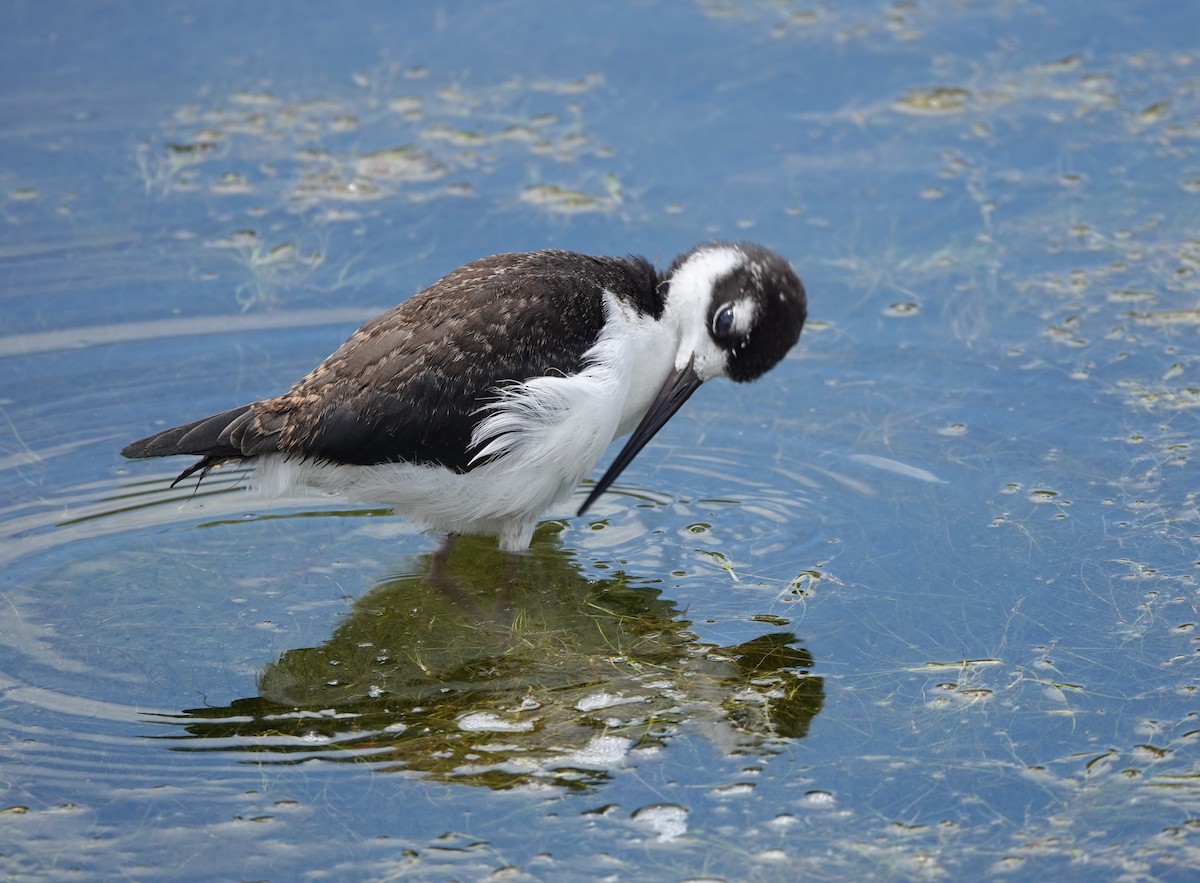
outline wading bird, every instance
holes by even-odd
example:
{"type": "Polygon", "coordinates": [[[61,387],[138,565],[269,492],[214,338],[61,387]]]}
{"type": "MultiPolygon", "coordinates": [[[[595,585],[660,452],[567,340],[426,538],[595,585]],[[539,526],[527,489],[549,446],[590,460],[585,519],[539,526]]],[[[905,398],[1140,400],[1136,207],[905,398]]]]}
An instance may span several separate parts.
{"type": "Polygon", "coordinates": [[[641,257],[595,257],[559,250],[492,256],[467,264],[360,328],[343,345],[285,393],[154,434],[122,449],[128,459],[191,454],[202,458],[182,472],[171,485],[224,464],[253,464],[253,485],[269,496],[307,487],[354,502],[388,506],[432,530],[497,535],[501,548],[513,552],[527,548],[540,515],[567,498],[598,463],[612,439],[633,433],[578,511],[581,516],[703,381],[723,376],[739,382],[753,381],[780,361],[799,338],[806,316],[806,296],[801,282],[784,258],[758,245],[716,242],[699,245],[681,255],[662,273],[641,257]]]}

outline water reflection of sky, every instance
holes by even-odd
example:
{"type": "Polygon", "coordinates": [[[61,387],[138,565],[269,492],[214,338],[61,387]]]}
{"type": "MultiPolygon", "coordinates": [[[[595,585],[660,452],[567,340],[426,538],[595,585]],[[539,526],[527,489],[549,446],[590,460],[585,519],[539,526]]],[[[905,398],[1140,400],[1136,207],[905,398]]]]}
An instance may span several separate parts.
{"type": "Polygon", "coordinates": [[[10,740],[0,849],[11,872],[33,878],[147,867],[157,876],[471,878],[506,868],[534,877],[841,876],[1186,876],[1196,840],[1196,408],[1200,74],[1191,4],[903,4],[849,8],[744,1],[578,7],[514,2],[415,9],[187,5],[82,9],[63,21],[41,5],[9,5],[0,32],[0,310],[0,592],[0,668],[10,740]],[[433,542],[376,513],[249,503],[230,478],[197,495],[164,487],[172,465],[125,465],[116,453],[133,436],[282,389],[368,316],[474,256],[547,245],[665,260],[710,237],[756,239],[788,255],[809,287],[813,320],[795,354],[753,387],[713,384],[687,405],[591,517],[546,528],[515,608],[487,596],[487,550],[461,562],[465,594],[449,601],[416,580],[433,542]]]}

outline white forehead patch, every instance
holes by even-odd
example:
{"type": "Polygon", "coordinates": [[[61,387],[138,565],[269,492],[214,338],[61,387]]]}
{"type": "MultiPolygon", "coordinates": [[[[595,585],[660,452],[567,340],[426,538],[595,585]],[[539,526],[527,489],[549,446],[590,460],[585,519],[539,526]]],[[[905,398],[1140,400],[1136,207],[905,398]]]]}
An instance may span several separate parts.
{"type": "Polygon", "coordinates": [[[730,246],[715,246],[699,250],[687,258],[671,277],[669,307],[706,315],[715,282],[746,261],[745,255],[740,249],[730,246]]]}
{"type": "Polygon", "coordinates": [[[670,279],[664,323],[676,329],[678,341],[674,367],[680,369],[692,361],[694,369],[703,381],[725,373],[728,354],[714,343],[710,335],[709,314],[715,283],[746,262],[745,253],[737,247],[720,245],[703,248],[690,255],[677,269],[670,279]]]}

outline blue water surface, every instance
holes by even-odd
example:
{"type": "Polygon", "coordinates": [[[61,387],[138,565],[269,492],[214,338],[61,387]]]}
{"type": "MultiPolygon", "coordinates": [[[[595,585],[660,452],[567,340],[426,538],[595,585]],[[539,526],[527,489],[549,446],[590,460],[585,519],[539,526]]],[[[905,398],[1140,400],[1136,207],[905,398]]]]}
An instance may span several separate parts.
{"type": "Polygon", "coordinates": [[[70,4],[8,3],[0,17],[0,722],[7,737],[0,775],[0,870],[17,879],[844,879],[1192,879],[1200,834],[1200,709],[1197,705],[1197,331],[1200,327],[1200,60],[1193,3],[805,3],[717,0],[577,5],[514,1],[452,4],[70,4]],[[168,489],[183,461],[126,463],[118,452],[130,439],[284,390],[365,320],[474,257],[549,246],[667,261],[700,240],[760,241],[790,259],[810,291],[810,322],[796,351],[755,385],[714,382],[698,393],[585,518],[549,517],[511,586],[493,542],[464,539],[453,557],[454,593],[425,578],[438,542],[385,513],[310,500],[261,501],[236,473],[168,489]]]}

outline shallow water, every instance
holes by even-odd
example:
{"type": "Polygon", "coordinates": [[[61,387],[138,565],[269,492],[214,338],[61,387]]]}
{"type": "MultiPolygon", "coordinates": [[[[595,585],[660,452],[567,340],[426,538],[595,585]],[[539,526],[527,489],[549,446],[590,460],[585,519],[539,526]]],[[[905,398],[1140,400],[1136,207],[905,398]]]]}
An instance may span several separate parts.
{"type": "Polygon", "coordinates": [[[1191,4],[925,4],[645,3],[587,9],[521,1],[396,13],[392,7],[253,9],[209,4],[109,8],[59,22],[46,7],[17,4],[0,13],[0,190],[5,236],[0,245],[0,724],[5,730],[0,867],[13,876],[244,879],[699,878],[920,878],[1189,879],[1196,864],[1200,819],[1197,702],[1197,293],[1200,289],[1200,72],[1191,4]],[[790,358],[753,386],[713,383],[696,395],[586,518],[549,518],[509,592],[494,544],[465,540],[452,561],[456,593],[423,578],[436,543],[388,514],[297,500],[266,504],[242,492],[237,473],[169,490],[181,462],[122,462],[127,440],[285,388],[367,318],[474,256],[545,246],[669,259],[698,240],[717,237],[759,240],[792,260],[810,290],[811,322],[790,358]]]}

